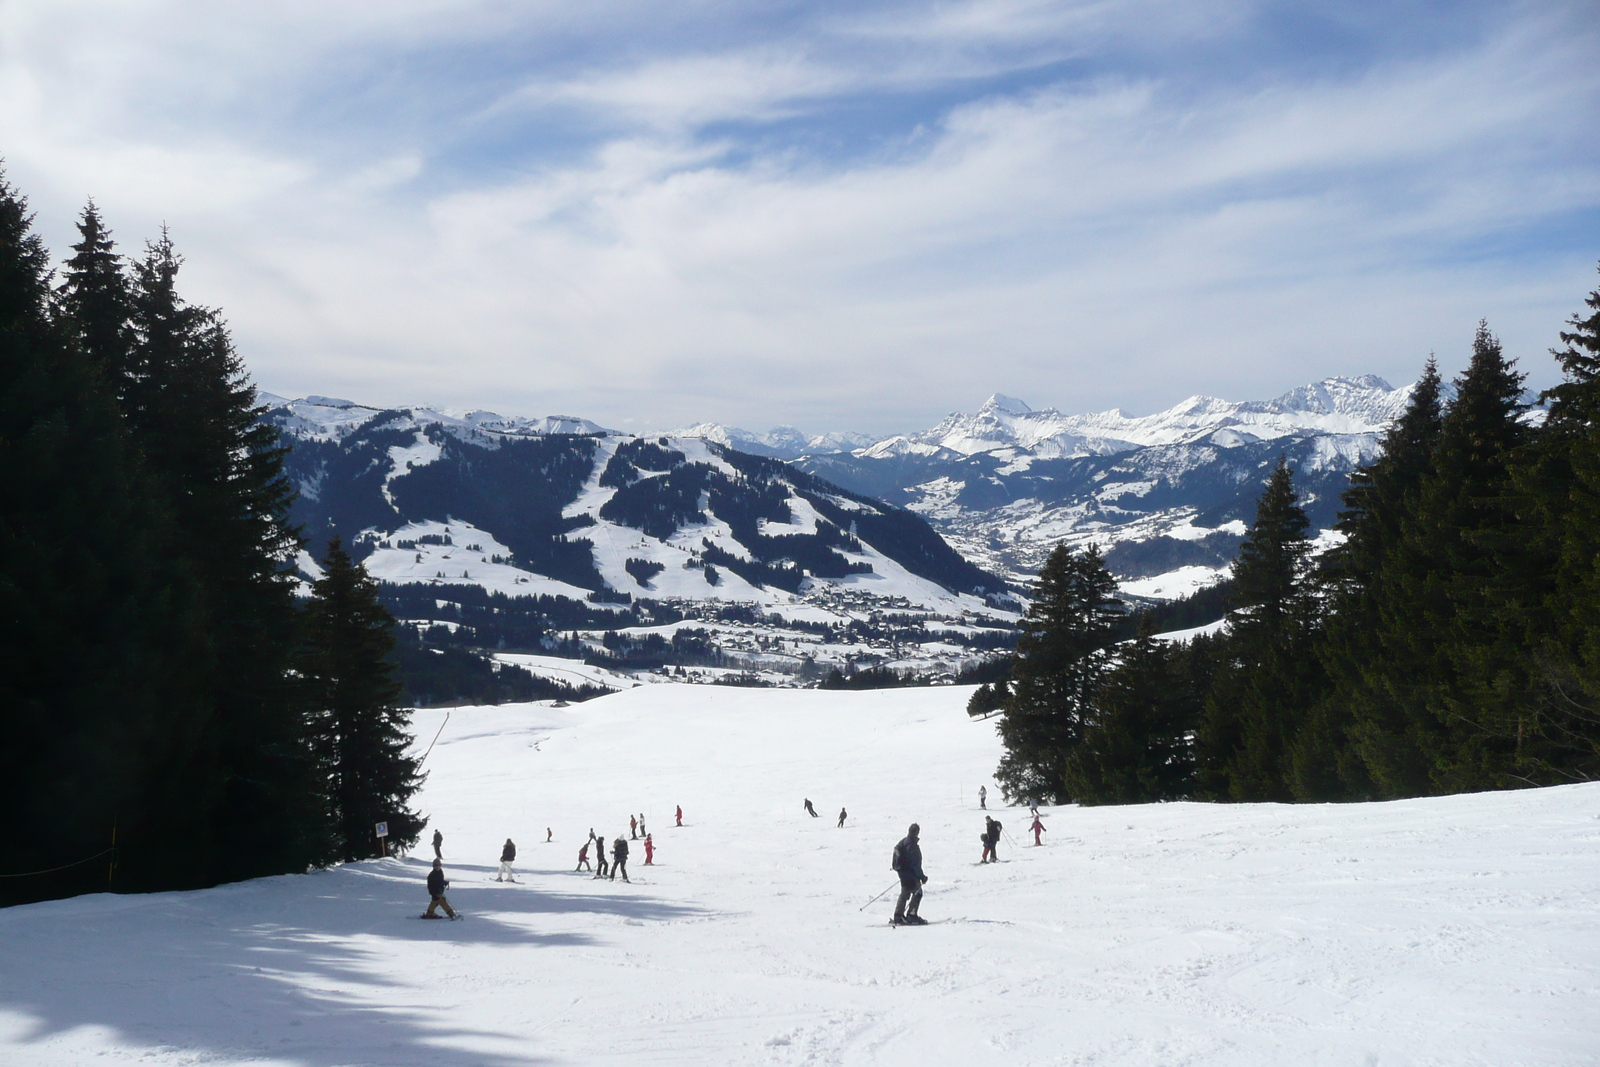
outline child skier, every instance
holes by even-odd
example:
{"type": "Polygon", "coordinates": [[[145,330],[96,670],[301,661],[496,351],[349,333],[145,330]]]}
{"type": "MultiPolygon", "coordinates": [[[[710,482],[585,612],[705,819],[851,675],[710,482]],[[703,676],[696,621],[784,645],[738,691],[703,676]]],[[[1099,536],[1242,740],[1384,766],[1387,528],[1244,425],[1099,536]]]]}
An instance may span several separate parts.
{"type": "Polygon", "coordinates": [[[644,846],[645,856],[644,865],[653,865],[653,856],[654,848],[652,836],[647,833],[644,838],[644,846]]]}
{"type": "Polygon", "coordinates": [[[589,863],[587,855],[591,842],[587,841],[580,848],[578,855],[578,865],[575,870],[592,869],[589,863]]]}
{"type": "Polygon", "coordinates": [[[1045,828],[1038,815],[1035,815],[1032,823],[1030,829],[1034,834],[1036,847],[1042,844],[1040,837],[1045,828]]]}
{"type": "Polygon", "coordinates": [[[427,877],[427,888],[430,895],[430,902],[426,911],[421,917],[425,919],[441,919],[436,910],[442,907],[451,920],[459,917],[444,896],[444,892],[449,883],[444,877],[441,860],[436,858],[427,877]]]}

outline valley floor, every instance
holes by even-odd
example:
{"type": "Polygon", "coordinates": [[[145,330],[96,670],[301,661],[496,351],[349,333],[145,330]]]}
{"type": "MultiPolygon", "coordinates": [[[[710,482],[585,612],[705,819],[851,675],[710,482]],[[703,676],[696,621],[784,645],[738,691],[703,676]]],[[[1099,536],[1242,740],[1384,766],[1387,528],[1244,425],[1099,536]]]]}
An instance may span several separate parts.
{"type": "Polygon", "coordinates": [[[770,691],[654,684],[560,710],[526,705],[417,713],[421,747],[443,726],[419,806],[443,832],[451,898],[464,922],[418,922],[430,852],[189,893],[82,898],[0,910],[0,1062],[51,1067],[89,1063],[349,1065],[675,1064],[1077,1065],[1543,1065],[1595,1063],[1600,1037],[1600,784],[1359,806],[1171,805],[1045,811],[1044,847],[1027,845],[1025,809],[995,810],[1009,834],[998,865],[979,866],[977,795],[1000,756],[993,723],[966,719],[967,687],[864,692],[770,691]],[[861,907],[893,881],[889,851],[912,819],[921,822],[927,870],[926,929],[888,928],[893,894],[861,907]],[[634,841],[628,885],[571,871],[588,830],[626,837],[628,813],[644,813],[659,850],[651,867],[634,841]],[[500,845],[508,834],[518,843],[517,884],[494,882],[500,845]]]}

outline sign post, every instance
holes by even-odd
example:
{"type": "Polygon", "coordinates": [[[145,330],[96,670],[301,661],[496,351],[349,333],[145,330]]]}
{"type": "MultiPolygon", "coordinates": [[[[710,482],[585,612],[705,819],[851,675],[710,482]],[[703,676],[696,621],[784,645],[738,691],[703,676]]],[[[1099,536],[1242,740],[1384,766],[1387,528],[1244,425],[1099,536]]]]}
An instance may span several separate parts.
{"type": "Polygon", "coordinates": [[[388,834],[387,821],[375,823],[375,834],[379,838],[382,855],[387,856],[386,841],[388,834]]]}

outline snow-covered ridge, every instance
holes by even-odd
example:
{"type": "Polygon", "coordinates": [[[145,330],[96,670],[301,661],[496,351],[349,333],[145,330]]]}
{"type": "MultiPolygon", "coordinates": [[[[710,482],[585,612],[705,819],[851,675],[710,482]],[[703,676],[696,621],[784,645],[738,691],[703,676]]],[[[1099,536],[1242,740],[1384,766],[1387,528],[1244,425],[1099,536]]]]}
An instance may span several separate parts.
{"type": "Polygon", "coordinates": [[[1147,416],[1130,416],[1119,410],[1067,416],[1054,409],[1035,411],[1022,402],[996,393],[973,414],[954,413],[931,430],[878,442],[858,454],[875,456],[942,448],[965,456],[1010,447],[1045,457],[1115,454],[1143,447],[1197,442],[1225,429],[1234,431],[1240,440],[1269,440],[1292,434],[1368,434],[1381,432],[1405,407],[1415,386],[1394,387],[1375,375],[1331,377],[1265,401],[1230,401],[1208,396],[1193,396],[1166,410],[1147,416]]]}
{"type": "Polygon", "coordinates": [[[517,436],[560,434],[593,434],[609,432],[597,424],[575,416],[555,415],[533,418],[506,416],[480,409],[437,408],[424,405],[377,408],[342,399],[313,395],[297,399],[289,399],[259,390],[256,401],[267,409],[267,415],[288,435],[299,440],[337,442],[386,412],[392,414],[396,428],[414,428],[438,424],[459,435],[475,435],[478,440],[492,440],[496,435],[517,436]]]}

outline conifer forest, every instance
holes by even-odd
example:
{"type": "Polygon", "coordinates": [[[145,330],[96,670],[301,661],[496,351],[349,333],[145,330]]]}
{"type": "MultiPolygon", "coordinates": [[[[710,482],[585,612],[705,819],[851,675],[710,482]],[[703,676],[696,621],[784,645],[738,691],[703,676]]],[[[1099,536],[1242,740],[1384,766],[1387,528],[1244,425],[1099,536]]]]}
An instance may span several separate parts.
{"type": "Polygon", "coordinates": [[[276,430],[258,420],[253,387],[219,314],[184,301],[176,284],[183,260],[165,233],[135,257],[121,254],[92,202],[82,212],[71,257],[54,271],[23,197],[0,177],[0,726],[0,792],[9,827],[0,905],[101,890],[144,891],[200,887],[379,854],[373,823],[387,820],[390,847],[413,842],[422,824],[407,802],[420,784],[394,682],[392,624],[371,583],[338,544],[305,546],[326,558],[325,577],[303,598],[288,566],[304,542],[285,519],[292,498],[276,430]]]}

